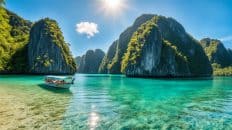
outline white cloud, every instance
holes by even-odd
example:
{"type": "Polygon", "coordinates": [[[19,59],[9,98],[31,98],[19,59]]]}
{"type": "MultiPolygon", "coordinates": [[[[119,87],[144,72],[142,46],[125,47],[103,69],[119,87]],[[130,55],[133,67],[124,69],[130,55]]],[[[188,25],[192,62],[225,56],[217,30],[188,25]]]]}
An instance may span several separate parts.
{"type": "Polygon", "coordinates": [[[220,40],[223,42],[225,42],[232,41],[232,34],[231,36],[227,36],[219,39],[220,40]]]}
{"type": "Polygon", "coordinates": [[[88,38],[90,38],[94,36],[95,34],[99,33],[98,26],[96,23],[90,22],[81,22],[77,24],[76,25],[76,31],[81,34],[86,34],[88,38]]]}

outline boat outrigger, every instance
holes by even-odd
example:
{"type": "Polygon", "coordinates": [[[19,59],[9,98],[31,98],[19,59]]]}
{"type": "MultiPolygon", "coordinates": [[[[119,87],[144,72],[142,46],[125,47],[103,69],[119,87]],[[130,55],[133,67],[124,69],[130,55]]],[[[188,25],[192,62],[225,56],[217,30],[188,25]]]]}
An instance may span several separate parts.
{"type": "Polygon", "coordinates": [[[50,87],[61,88],[69,88],[73,83],[74,85],[74,82],[75,78],[71,76],[46,76],[45,79],[45,84],[50,87]]]}

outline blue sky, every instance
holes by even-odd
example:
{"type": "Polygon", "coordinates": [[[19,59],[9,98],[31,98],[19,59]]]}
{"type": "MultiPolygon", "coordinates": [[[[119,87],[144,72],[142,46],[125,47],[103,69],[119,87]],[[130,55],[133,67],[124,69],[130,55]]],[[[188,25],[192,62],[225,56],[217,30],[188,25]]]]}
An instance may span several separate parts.
{"type": "Polygon", "coordinates": [[[202,38],[207,37],[221,39],[227,48],[232,48],[232,14],[231,16],[232,8],[232,0],[120,0],[120,6],[117,2],[118,7],[104,7],[112,5],[107,5],[103,0],[7,0],[6,4],[6,8],[29,20],[36,21],[42,18],[49,17],[57,20],[61,28],[65,38],[65,40],[71,44],[71,50],[74,56],[81,55],[89,49],[94,49],[99,48],[106,51],[113,41],[117,39],[120,33],[133,23],[134,19],[144,13],[157,14],[175,18],[178,21],[185,27],[186,31],[199,40],[202,38]],[[76,29],[78,24],[78,30],[76,29]]]}

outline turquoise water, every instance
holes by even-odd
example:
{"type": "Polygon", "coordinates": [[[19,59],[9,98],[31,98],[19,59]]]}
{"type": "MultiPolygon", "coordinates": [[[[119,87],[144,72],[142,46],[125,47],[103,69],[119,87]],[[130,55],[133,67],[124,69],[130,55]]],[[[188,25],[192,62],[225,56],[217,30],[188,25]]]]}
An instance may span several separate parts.
{"type": "MultiPolygon", "coordinates": [[[[215,129],[232,129],[232,78],[228,77],[216,77],[212,79],[165,79],[150,79],[130,78],[120,75],[93,75],[77,74],[75,84],[68,90],[59,90],[46,88],[43,84],[43,76],[0,76],[0,95],[4,94],[17,97],[29,107],[29,115],[25,116],[25,120],[20,120],[17,127],[30,128],[30,127],[46,129],[55,127],[58,129],[74,129],[109,130],[152,129],[204,129],[208,130],[215,129]],[[27,118],[31,118],[30,123],[25,122],[27,118]],[[39,104],[40,107],[34,107],[39,104]]],[[[5,123],[2,128],[10,126],[5,123]]],[[[0,115],[5,113],[0,111],[0,115]]],[[[11,100],[7,98],[3,100],[11,100]]],[[[13,114],[12,117],[17,116],[13,114]]]]}

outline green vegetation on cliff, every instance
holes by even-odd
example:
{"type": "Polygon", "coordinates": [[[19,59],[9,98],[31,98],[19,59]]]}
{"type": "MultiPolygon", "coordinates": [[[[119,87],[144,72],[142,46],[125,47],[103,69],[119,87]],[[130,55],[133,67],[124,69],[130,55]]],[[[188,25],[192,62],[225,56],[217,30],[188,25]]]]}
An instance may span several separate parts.
{"type": "Polygon", "coordinates": [[[222,68],[222,67],[219,66],[221,65],[215,65],[214,63],[213,68],[214,72],[213,73],[214,76],[232,76],[232,66],[222,68]],[[216,66],[218,67],[215,67],[216,66]]]}
{"type": "Polygon", "coordinates": [[[201,40],[201,44],[205,51],[212,65],[213,63],[218,64],[222,67],[227,67],[231,65],[232,65],[232,61],[230,53],[230,51],[226,49],[221,41],[214,39],[206,38],[201,40]]]}
{"type": "Polygon", "coordinates": [[[178,50],[180,52],[184,55],[186,56],[188,63],[189,69],[192,75],[196,75],[194,76],[201,75],[211,75],[212,73],[212,69],[207,57],[203,49],[198,41],[194,39],[191,35],[187,33],[182,25],[174,19],[173,18],[169,18],[162,16],[156,16],[154,21],[157,25],[163,38],[173,44],[178,50]]]}
{"type": "MultiPolygon", "coordinates": [[[[51,66],[56,64],[60,66],[59,68],[65,72],[67,68],[68,69],[67,73],[71,72],[73,74],[76,70],[76,65],[74,60],[69,49],[69,44],[64,42],[64,38],[56,21],[47,18],[39,21],[33,24],[29,21],[25,20],[24,19],[1,6],[0,7],[0,65],[0,73],[27,73],[32,68],[29,64],[29,59],[33,56],[31,55],[27,56],[29,51],[34,53],[39,52],[37,56],[34,60],[38,61],[38,65],[40,62],[45,67],[50,68],[49,70],[55,73],[59,73],[59,70],[55,70],[51,69],[51,66]],[[39,44],[41,42],[46,43],[50,42],[55,44],[59,49],[55,50],[52,52],[47,51],[43,53],[46,49],[55,49],[54,46],[49,46],[53,44],[49,44],[47,47],[33,48],[28,49],[29,45],[31,39],[36,39],[35,44],[39,44]],[[49,55],[51,52],[55,56],[62,55],[62,58],[53,60],[49,55]],[[63,67],[67,64],[70,67],[63,67]],[[43,25],[38,27],[38,23],[39,24],[43,25]],[[64,60],[65,64],[61,64],[64,60]],[[47,36],[45,37],[42,36],[47,36]]],[[[4,1],[0,1],[2,5],[4,1]]],[[[40,70],[39,66],[37,69],[40,70]]]]}
{"type": "Polygon", "coordinates": [[[231,50],[225,48],[222,42],[216,39],[205,38],[200,41],[200,42],[206,53],[210,62],[211,62],[214,72],[212,73],[216,76],[231,76],[232,74],[232,55],[231,50]]]}
{"type": "Polygon", "coordinates": [[[122,59],[123,59],[121,65],[121,72],[123,72],[124,74],[126,67],[130,64],[136,64],[137,60],[141,57],[142,51],[141,53],[143,46],[149,41],[146,41],[150,39],[147,39],[151,34],[154,30],[158,29],[156,25],[151,21],[149,21],[144,24],[141,25],[133,35],[128,45],[127,51],[124,55],[122,59]]]}
{"type": "MultiPolygon", "coordinates": [[[[69,44],[67,43],[65,43],[63,35],[61,30],[58,25],[58,23],[54,20],[47,18],[41,20],[36,23],[35,22],[35,26],[37,24],[43,24],[45,25],[44,30],[45,32],[43,33],[50,35],[50,38],[52,41],[54,43],[61,49],[62,53],[67,64],[74,70],[76,70],[76,64],[74,59],[71,54],[71,52],[69,48],[69,44]]],[[[46,61],[45,62],[46,64],[46,61]]]]}
{"type": "Polygon", "coordinates": [[[107,53],[104,57],[100,65],[98,72],[100,73],[104,73],[104,74],[114,71],[111,65],[114,55],[115,57],[116,49],[118,44],[118,40],[114,41],[113,43],[109,48],[107,53]]]}
{"type": "Polygon", "coordinates": [[[27,21],[2,7],[0,7],[0,57],[0,72],[23,72],[25,71],[27,66],[26,63],[27,59],[26,52],[27,49],[26,46],[28,42],[29,37],[29,33],[31,26],[31,22],[27,21]]]}
{"type": "MultiPolygon", "coordinates": [[[[121,72],[125,73],[125,70],[128,65],[132,64],[132,65],[137,63],[140,59],[142,55],[143,47],[146,45],[144,44],[149,44],[152,42],[150,37],[154,37],[156,35],[152,33],[157,33],[158,28],[154,21],[157,19],[155,18],[152,20],[148,21],[139,27],[138,29],[133,35],[128,45],[127,52],[124,54],[122,63],[121,72]]],[[[177,63],[187,62],[187,57],[183,55],[180,51],[178,51],[177,47],[168,41],[167,40],[163,40],[162,43],[162,50],[165,51],[166,49],[170,49],[175,56],[177,61],[177,63]]],[[[165,55],[160,55],[162,56],[166,55],[164,54],[165,55]]]]}
{"type": "Polygon", "coordinates": [[[191,37],[178,22],[171,18],[167,18],[163,16],[158,16],[154,15],[154,17],[143,24],[135,31],[127,47],[127,51],[124,55],[122,62],[121,71],[128,75],[135,76],[166,76],[207,76],[211,75],[212,69],[208,59],[204,52],[204,51],[199,42],[191,37]],[[181,64],[185,64],[182,67],[185,67],[181,69],[181,65],[181,64]],[[168,55],[175,55],[173,57],[168,55]]]}
{"type": "Polygon", "coordinates": [[[45,74],[43,73],[56,74],[68,74],[75,73],[76,71],[76,64],[74,59],[69,49],[69,45],[64,40],[61,29],[59,28],[58,23],[54,20],[47,18],[43,19],[42,19],[35,23],[31,29],[30,34],[30,40],[28,46],[28,60],[31,74],[32,73],[40,73],[45,74]]]}
{"type": "Polygon", "coordinates": [[[121,73],[120,68],[121,70],[121,64],[122,58],[126,52],[128,44],[129,43],[131,38],[133,34],[142,24],[151,19],[155,16],[151,14],[144,14],[136,19],[132,26],[128,27],[125,31],[120,34],[119,39],[114,42],[111,46],[108,52],[102,62],[100,66],[99,71],[101,73],[106,73],[117,74],[121,73]]]}

